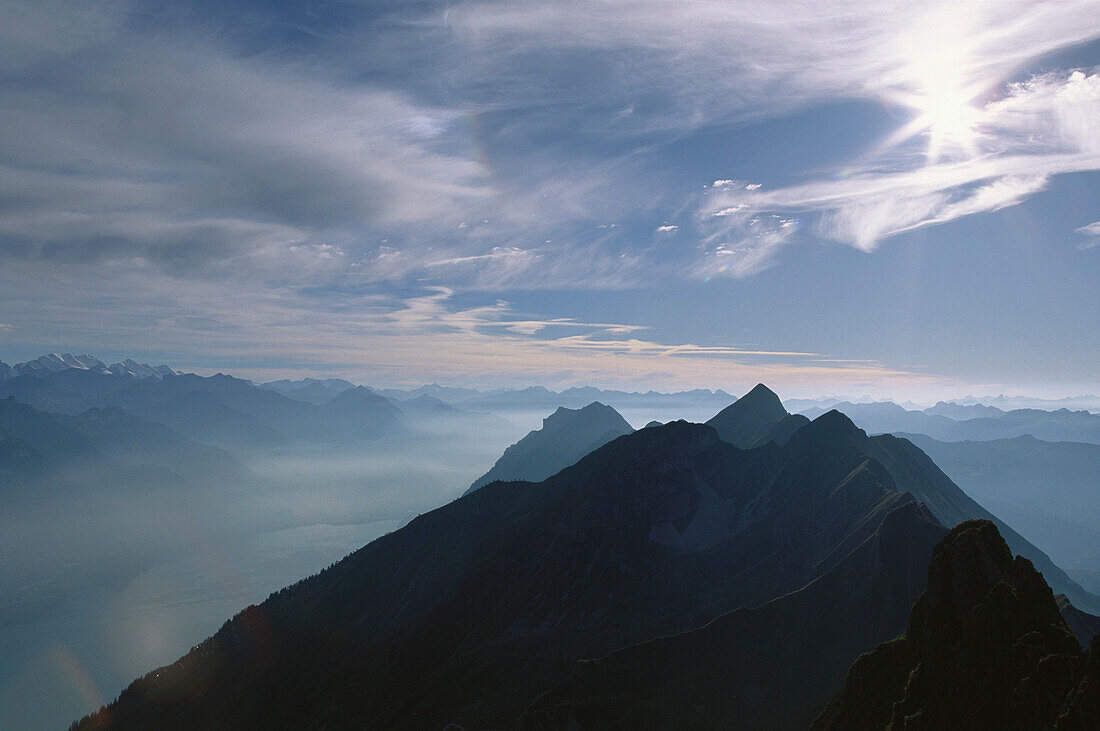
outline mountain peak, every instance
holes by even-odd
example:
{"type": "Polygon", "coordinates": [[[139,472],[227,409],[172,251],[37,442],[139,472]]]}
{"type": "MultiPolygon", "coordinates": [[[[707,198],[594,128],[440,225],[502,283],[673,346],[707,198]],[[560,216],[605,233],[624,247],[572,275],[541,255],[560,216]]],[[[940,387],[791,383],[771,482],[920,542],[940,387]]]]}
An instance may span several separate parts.
{"type": "Polygon", "coordinates": [[[908,719],[919,718],[922,728],[1051,728],[1055,719],[1082,714],[1090,679],[1081,680],[1086,662],[1045,581],[1026,558],[1014,557],[992,521],[970,520],[959,524],[935,547],[929,567],[927,589],[913,606],[906,634],[859,658],[850,670],[846,684],[815,721],[814,729],[902,727],[908,719]]]}
{"type": "Polygon", "coordinates": [[[744,449],[751,448],[770,441],[784,441],[789,435],[788,430],[784,430],[783,438],[776,440],[771,437],[771,430],[781,421],[789,416],[778,396],[763,384],[757,384],[754,388],[732,404],[728,406],[706,423],[718,432],[722,440],[744,449]]]}
{"type": "Polygon", "coordinates": [[[509,447],[489,471],[470,486],[467,494],[495,480],[538,482],[573,464],[588,453],[622,435],[632,433],[633,429],[614,408],[599,402],[593,402],[579,409],[560,407],[544,419],[541,429],[529,432],[523,439],[509,447]]]}
{"type": "Polygon", "coordinates": [[[579,409],[572,409],[561,406],[543,420],[543,428],[563,426],[595,420],[601,420],[616,424],[623,419],[614,408],[597,401],[594,401],[579,409]]]}

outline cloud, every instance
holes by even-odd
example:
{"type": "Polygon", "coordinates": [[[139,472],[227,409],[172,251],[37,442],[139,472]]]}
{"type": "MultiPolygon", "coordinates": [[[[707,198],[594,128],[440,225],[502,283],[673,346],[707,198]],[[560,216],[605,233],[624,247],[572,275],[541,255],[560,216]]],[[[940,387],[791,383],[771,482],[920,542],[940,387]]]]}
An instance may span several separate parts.
{"type": "Polygon", "coordinates": [[[1077,233],[1086,236],[1088,240],[1078,245],[1080,249],[1091,249],[1100,246],[1100,220],[1074,230],[1077,233]]]}
{"type": "Polygon", "coordinates": [[[930,165],[919,155],[886,171],[876,158],[849,170],[843,179],[829,178],[767,191],[725,188],[710,194],[702,205],[701,215],[727,219],[723,226],[728,235],[765,213],[816,215],[816,230],[825,237],[844,242],[871,252],[883,239],[905,232],[1016,205],[1045,188],[1053,175],[1100,170],[1100,75],[1077,72],[1062,75],[1046,74],[1009,87],[1006,98],[986,105],[975,127],[977,153],[930,165]]]}
{"type": "Polygon", "coordinates": [[[842,356],[738,346],[658,341],[641,336],[646,329],[636,324],[532,316],[501,300],[479,305],[459,304],[467,298],[443,287],[402,298],[350,292],[318,298],[301,297],[293,288],[254,290],[221,286],[212,282],[192,282],[184,286],[175,278],[118,268],[114,289],[106,291],[85,280],[79,267],[53,269],[55,279],[68,293],[64,304],[34,289],[25,271],[0,271],[0,303],[14,325],[33,324],[22,347],[50,349],[59,342],[95,342],[100,351],[131,352],[136,332],[157,351],[154,359],[205,373],[223,369],[226,359],[249,364],[247,372],[258,378],[270,374],[330,374],[378,385],[433,381],[482,385],[519,384],[633,386],[643,381],[654,388],[716,387],[738,388],[760,379],[801,392],[810,383],[847,388],[938,382],[935,377],[869,362],[844,360],[842,356]]]}
{"type": "Polygon", "coordinates": [[[657,227],[657,232],[662,233],[669,233],[677,231],[680,227],[676,225],[665,224],[657,227]]]}

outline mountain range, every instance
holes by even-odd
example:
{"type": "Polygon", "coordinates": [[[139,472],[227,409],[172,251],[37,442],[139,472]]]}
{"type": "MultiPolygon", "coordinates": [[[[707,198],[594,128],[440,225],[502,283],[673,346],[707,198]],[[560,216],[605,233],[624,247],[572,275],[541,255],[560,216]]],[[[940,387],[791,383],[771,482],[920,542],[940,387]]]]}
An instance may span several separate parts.
{"type": "Polygon", "coordinates": [[[166,375],[173,375],[177,372],[165,365],[153,366],[128,359],[109,365],[90,355],[79,355],[51,353],[27,362],[10,365],[0,362],[0,383],[20,375],[44,375],[66,370],[83,370],[105,374],[125,375],[137,378],[160,378],[166,375]]]}
{"type": "MultiPolygon", "coordinates": [[[[989,514],[966,496],[911,442],[891,436],[869,437],[842,414],[832,410],[785,436],[745,450],[723,439],[715,426],[675,422],[618,436],[543,481],[491,482],[373,542],[322,572],[249,607],[181,659],[134,682],[108,709],[83,721],[81,727],[158,728],[263,725],[381,728],[506,727],[543,728],[805,726],[821,711],[859,655],[899,635],[928,578],[933,548],[966,513],[989,514]]],[[[718,422],[737,433],[763,435],[785,418],[760,386],[746,404],[718,422]]],[[[1071,603],[1095,601],[1048,562],[1044,572],[1072,590],[1071,603]]]]}
{"type": "MultiPolygon", "coordinates": [[[[1100,415],[1083,410],[1073,411],[1063,408],[1051,411],[1036,409],[1017,409],[1008,411],[975,405],[963,406],[941,403],[927,410],[907,410],[900,406],[889,402],[872,403],[840,403],[832,407],[848,414],[853,421],[870,433],[918,433],[943,441],[981,441],[1011,438],[1028,435],[1047,441],[1068,441],[1100,444],[1100,415]]],[[[815,407],[800,412],[806,417],[815,418],[827,409],[815,407]]]]}
{"type": "Polygon", "coordinates": [[[1059,565],[1067,568],[1100,571],[1100,445],[1069,442],[1048,442],[1025,436],[1001,440],[952,442],[942,442],[923,435],[907,434],[906,438],[918,446],[969,495],[1016,528],[1032,542],[1042,547],[1059,565]]]}

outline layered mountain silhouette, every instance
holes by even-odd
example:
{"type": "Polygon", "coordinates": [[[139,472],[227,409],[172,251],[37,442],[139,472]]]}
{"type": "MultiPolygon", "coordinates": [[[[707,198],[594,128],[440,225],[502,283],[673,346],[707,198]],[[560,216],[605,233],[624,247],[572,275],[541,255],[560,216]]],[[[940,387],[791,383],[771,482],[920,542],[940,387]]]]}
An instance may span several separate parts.
{"type": "Polygon", "coordinates": [[[594,401],[581,409],[560,408],[543,420],[542,428],[530,432],[518,442],[510,446],[487,473],[473,482],[466,494],[497,480],[539,482],[569,466],[588,453],[618,437],[633,432],[632,428],[614,408],[594,401]]]}
{"type": "MultiPolygon", "coordinates": [[[[949,527],[970,519],[988,519],[995,523],[1013,550],[1031,560],[1058,592],[1066,594],[1075,605],[1090,612],[1100,612],[1100,598],[1087,591],[1074,581],[1041,550],[959,488],[932,459],[907,439],[885,434],[869,437],[863,434],[860,446],[884,466],[900,489],[911,492],[918,501],[922,502],[941,524],[949,527]]],[[[770,441],[781,442],[806,422],[805,417],[788,415],[776,393],[759,383],[754,389],[710,420],[708,424],[715,427],[724,440],[747,447],[770,441]]],[[[1082,502],[1086,507],[1093,502],[1091,498],[1082,502]]],[[[1079,545],[1091,545],[1086,539],[1079,545]]]]}
{"type": "Polygon", "coordinates": [[[1048,442],[1026,436],[1003,440],[943,442],[921,435],[904,435],[939,465],[963,490],[1008,522],[1067,569],[1089,569],[1100,573],[1100,445],[1069,442],[1048,442]]]}
{"type": "MultiPolygon", "coordinates": [[[[1072,410],[1065,408],[1055,410],[1025,409],[1002,410],[991,407],[969,406],[953,408],[945,403],[925,410],[908,410],[892,402],[862,403],[843,402],[830,407],[840,410],[849,415],[857,425],[871,433],[917,433],[948,442],[969,440],[978,441],[1013,438],[1028,435],[1047,441],[1067,441],[1100,444],[1100,415],[1083,410],[1072,410]],[[981,409],[980,415],[972,409],[981,409]]],[[[827,410],[821,407],[814,407],[801,412],[808,417],[813,418],[827,410]]]]}
{"type": "Polygon", "coordinates": [[[140,379],[115,374],[69,368],[41,376],[22,375],[0,384],[0,399],[9,395],[40,410],[76,415],[90,408],[116,407],[147,420],[167,425],[192,439],[232,450],[274,449],[300,442],[335,444],[378,438],[398,438],[409,435],[400,411],[392,402],[362,387],[347,389],[319,405],[291,399],[275,391],[254,386],[247,381],[222,374],[208,377],[186,374],[140,379]]]}
{"type": "Polygon", "coordinates": [[[830,413],[799,430],[788,442],[745,451],[721,440],[710,426],[675,422],[619,437],[541,483],[494,482],[374,542],[323,572],[242,613],[184,658],[134,683],[105,713],[84,722],[121,728],[227,725],[356,725],[369,728],[498,727],[537,721],[538,699],[570,678],[576,661],[667,636],[723,625],[744,641],[726,653],[744,691],[723,716],[763,725],[812,720],[859,653],[901,632],[908,609],[921,591],[932,546],[946,531],[908,494],[898,491],[888,471],[861,447],[867,437],[840,413],[830,413]],[[757,677],[750,669],[770,657],[795,659],[799,637],[811,641],[813,661],[794,671],[773,663],[757,677]]]}
{"type": "Polygon", "coordinates": [[[763,384],[757,384],[753,389],[709,420],[707,424],[715,429],[722,440],[744,449],[755,447],[768,442],[783,444],[800,428],[810,421],[805,416],[789,414],[783,406],[778,396],[763,384]]]}
{"type": "Polygon", "coordinates": [[[980,728],[999,729],[1095,729],[1100,723],[1100,636],[1092,639],[1090,654],[1082,653],[1047,584],[1026,558],[1015,557],[990,521],[968,521],[955,527],[935,548],[928,572],[927,589],[914,606],[904,635],[861,657],[852,667],[844,686],[814,723],[814,729],[918,729],[980,728]]]}
{"type": "MultiPolygon", "coordinates": [[[[132,683],[109,708],[80,722],[82,728],[325,726],[372,728],[468,728],[805,727],[821,711],[860,654],[903,633],[912,605],[925,589],[933,548],[966,513],[982,512],[912,443],[891,436],[869,437],[840,412],[831,411],[778,440],[745,450],[723,439],[713,426],[675,422],[621,435],[539,482],[493,481],[362,548],[329,568],[243,611],[183,658],[132,683]]],[[[784,420],[767,390],[759,387],[734,423],[755,413],[766,422],[757,434],[784,420]]],[[[553,434],[577,412],[560,411],[545,420],[542,438],[553,434]]],[[[1087,601],[1089,595],[1065,579],[1087,601]]]]}
{"type": "Polygon", "coordinates": [[[1088,650],[1090,644],[1093,637],[1100,633],[1100,617],[1082,611],[1073,606],[1067,597],[1063,594],[1055,595],[1055,600],[1061,614],[1067,625],[1079,641],[1083,650],[1088,650]]]}
{"type": "Polygon", "coordinates": [[[0,495],[0,504],[11,505],[13,501],[45,501],[56,499],[58,490],[70,495],[76,490],[91,494],[123,485],[140,485],[143,490],[162,488],[185,489],[210,485],[240,485],[258,482],[257,478],[225,451],[192,441],[165,426],[148,422],[115,408],[95,408],[78,415],[65,415],[41,412],[10,397],[0,400],[0,495]]]}

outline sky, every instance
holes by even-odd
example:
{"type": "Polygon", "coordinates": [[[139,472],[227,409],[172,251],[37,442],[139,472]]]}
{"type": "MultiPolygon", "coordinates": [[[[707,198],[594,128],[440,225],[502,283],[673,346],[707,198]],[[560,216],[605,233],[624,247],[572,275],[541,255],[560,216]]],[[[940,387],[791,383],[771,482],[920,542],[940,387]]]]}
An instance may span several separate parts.
{"type": "Polygon", "coordinates": [[[199,372],[225,371],[257,379],[333,375],[372,385],[596,386],[638,389],[721,388],[737,393],[762,380],[787,397],[848,393],[916,399],[998,393],[1061,396],[1100,392],[1100,16],[1093,0],[953,2],[737,0],[556,0],[360,2],[0,0],[0,359],[12,363],[55,351],[144,360],[199,372]]]}

